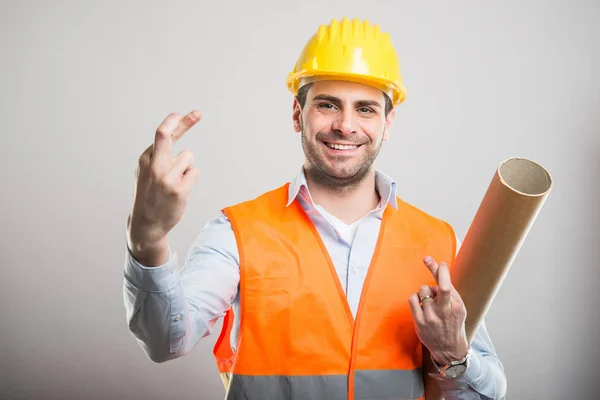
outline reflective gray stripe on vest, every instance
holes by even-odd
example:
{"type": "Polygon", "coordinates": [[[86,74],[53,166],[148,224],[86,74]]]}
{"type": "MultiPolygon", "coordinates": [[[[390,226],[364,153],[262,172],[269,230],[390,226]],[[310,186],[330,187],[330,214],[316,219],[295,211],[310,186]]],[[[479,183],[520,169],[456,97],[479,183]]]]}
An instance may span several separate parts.
{"type": "Polygon", "coordinates": [[[359,370],[355,371],[355,400],[363,400],[380,399],[393,400],[416,399],[422,397],[424,392],[422,369],[419,368],[414,370],[359,370]]]}
{"type": "MultiPolygon", "coordinates": [[[[322,399],[333,400],[348,400],[348,377],[344,375],[290,376],[253,376],[232,374],[226,400],[318,400],[322,399]]],[[[410,370],[363,370],[355,371],[355,400],[397,400],[416,399],[422,397],[423,392],[422,369],[410,370]]]]}

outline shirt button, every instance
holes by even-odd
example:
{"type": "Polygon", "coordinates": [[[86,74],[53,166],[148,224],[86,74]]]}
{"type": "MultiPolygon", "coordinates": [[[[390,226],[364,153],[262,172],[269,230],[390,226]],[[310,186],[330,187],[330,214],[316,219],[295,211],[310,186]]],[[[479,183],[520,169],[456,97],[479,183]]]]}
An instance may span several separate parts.
{"type": "Polygon", "coordinates": [[[174,316],[174,321],[180,321],[182,317],[181,314],[180,315],[179,313],[174,316]]]}

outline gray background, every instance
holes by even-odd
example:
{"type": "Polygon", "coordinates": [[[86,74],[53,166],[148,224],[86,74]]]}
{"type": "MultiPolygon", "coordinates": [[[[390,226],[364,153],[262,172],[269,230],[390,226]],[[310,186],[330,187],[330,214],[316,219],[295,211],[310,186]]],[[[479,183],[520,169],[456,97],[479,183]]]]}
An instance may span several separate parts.
{"type": "Polygon", "coordinates": [[[223,390],[211,353],[216,335],[204,340],[187,357],[159,365],[149,361],[127,331],[122,296],[122,272],[125,250],[125,221],[132,201],[133,173],[139,154],[151,143],[155,128],[168,113],[201,109],[204,119],[181,140],[174,150],[193,149],[202,177],[193,192],[183,221],[171,235],[171,244],[182,257],[204,224],[224,206],[255,196],[292,178],[303,160],[299,138],[292,130],[292,99],[283,82],[305,43],[321,23],[345,16],[371,19],[390,32],[399,55],[409,98],[399,109],[391,140],[385,145],[377,165],[399,182],[399,196],[452,223],[460,237],[464,237],[497,165],[508,157],[527,157],[542,163],[553,176],[554,188],[509,273],[487,317],[489,331],[507,372],[510,399],[592,398],[600,367],[598,266],[600,171],[600,4],[596,1],[426,2],[392,1],[252,1],[244,2],[191,1],[187,2],[2,2],[0,9],[0,103],[2,204],[1,215],[2,239],[0,397],[10,399],[222,399],[223,390]]]}

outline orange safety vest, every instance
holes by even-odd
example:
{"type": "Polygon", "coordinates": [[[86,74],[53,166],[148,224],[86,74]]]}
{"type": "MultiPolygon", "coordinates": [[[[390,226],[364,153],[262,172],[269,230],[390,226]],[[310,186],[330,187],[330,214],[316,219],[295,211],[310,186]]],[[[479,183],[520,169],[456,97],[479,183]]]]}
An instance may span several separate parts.
{"type": "Polygon", "coordinates": [[[235,354],[229,344],[234,311],[229,310],[225,317],[222,330],[214,348],[214,356],[227,391],[226,400],[311,400],[422,399],[424,395],[422,364],[422,345],[415,331],[408,298],[424,284],[435,285],[435,280],[422,261],[427,254],[438,260],[452,262],[455,254],[455,235],[449,224],[437,219],[398,199],[398,211],[389,204],[384,212],[378,240],[362,291],[357,315],[354,319],[332,262],[318,232],[297,200],[286,208],[289,183],[256,198],[224,209],[232,225],[237,242],[240,260],[240,328],[235,354]]]}

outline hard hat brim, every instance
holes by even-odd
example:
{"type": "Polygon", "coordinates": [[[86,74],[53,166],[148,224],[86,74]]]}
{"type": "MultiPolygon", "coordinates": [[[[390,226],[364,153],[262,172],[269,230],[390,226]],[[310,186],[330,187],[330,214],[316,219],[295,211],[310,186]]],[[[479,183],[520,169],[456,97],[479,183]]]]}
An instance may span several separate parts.
{"type": "Polygon", "coordinates": [[[392,101],[393,107],[400,104],[406,99],[406,89],[402,84],[384,79],[379,79],[374,77],[356,73],[345,73],[317,70],[304,70],[289,74],[286,83],[289,91],[296,95],[301,87],[309,83],[326,80],[331,80],[346,81],[364,84],[378,89],[388,95],[392,101]]]}

